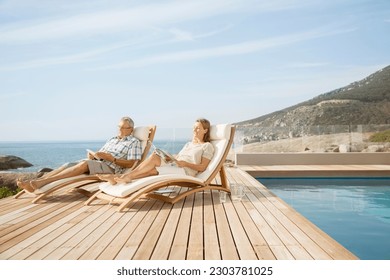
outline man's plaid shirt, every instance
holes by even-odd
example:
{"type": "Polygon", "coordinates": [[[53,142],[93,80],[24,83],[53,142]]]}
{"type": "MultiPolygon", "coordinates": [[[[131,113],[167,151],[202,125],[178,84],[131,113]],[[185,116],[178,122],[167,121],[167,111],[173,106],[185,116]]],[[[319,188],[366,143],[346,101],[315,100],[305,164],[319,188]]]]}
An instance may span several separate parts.
{"type": "MultiPolygon", "coordinates": [[[[121,139],[117,136],[113,137],[107,141],[104,145],[99,151],[112,154],[115,158],[119,159],[132,160],[140,160],[142,156],[142,149],[141,142],[136,138],[130,135],[121,139]]],[[[120,173],[124,172],[126,168],[123,168],[112,162],[104,160],[105,163],[112,168],[113,168],[115,173],[120,173]]]]}

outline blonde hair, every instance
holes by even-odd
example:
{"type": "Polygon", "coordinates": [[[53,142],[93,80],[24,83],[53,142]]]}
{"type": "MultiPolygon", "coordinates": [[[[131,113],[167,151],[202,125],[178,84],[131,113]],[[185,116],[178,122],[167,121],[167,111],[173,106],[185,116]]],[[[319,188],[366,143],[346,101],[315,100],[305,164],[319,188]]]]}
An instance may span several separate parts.
{"type": "Polygon", "coordinates": [[[210,140],[210,128],[211,126],[210,121],[208,121],[208,120],[204,118],[200,118],[195,121],[198,122],[202,124],[203,129],[207,129],[207,131],[205,135],[204,134],[204,138],[203,141],[206,142],[210,142],[211,138],[210,140]]]}

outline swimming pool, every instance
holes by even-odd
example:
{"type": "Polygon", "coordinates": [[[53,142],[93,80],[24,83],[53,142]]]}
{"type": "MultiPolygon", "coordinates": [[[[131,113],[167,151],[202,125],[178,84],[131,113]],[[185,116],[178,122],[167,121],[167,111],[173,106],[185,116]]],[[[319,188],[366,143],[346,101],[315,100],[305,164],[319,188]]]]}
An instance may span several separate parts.
{"type": "Polygon", "coordinates": [[[390,260],[390,178],[384,178],[276,178],[257,178],[262,184],[333,238],[361,259],[366,260],[390,260]]]}

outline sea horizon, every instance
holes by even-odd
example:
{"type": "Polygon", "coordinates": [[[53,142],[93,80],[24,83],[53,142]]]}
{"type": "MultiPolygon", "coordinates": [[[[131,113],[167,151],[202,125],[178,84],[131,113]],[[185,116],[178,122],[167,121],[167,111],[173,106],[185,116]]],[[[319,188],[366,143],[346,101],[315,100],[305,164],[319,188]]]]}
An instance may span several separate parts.
{"type": "MultiPolygon", "coordinates": [[[[0,155],[16,156],[21,158],[32,164],[33,166],[27,168],[23,168],[4,170],[0,171],[0,173],[9,172],[36,172],[43,168],[49,168],[54,169],[59,167],[64,164],[78,161],[86,158],[86,149],[97,151],[103,146],[106,141],[104,140],[90,140],[92,141],[78,140],[73,141],[67,140],[62,141],[50,140],[45,141],[0,141],[0,155]]],[[[182,147],[188,140],[155,140],[153,145],[174,154],[179,152],[182,147]]]]}

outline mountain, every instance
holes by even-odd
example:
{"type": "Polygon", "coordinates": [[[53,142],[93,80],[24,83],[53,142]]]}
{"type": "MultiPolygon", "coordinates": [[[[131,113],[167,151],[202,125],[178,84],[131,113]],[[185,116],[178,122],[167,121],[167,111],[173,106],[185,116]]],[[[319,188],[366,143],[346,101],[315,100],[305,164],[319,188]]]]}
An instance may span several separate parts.
{"type": "Polygon", "coordinates": [[[390,66],[382,69],[360,81],[355,82],[342,88],[326,93],[320,95],[314,98],[285,109],[253,119],[237,123],[240,126],[282,127],[289,127],[293,129],[305,126],[340,125],[360,125],[383,124],[390,124],[390,66]]]}
{"type": "MultiPolygon", "coordinates": [[[[290,145],[293,138],[308,139],[320,135],[340,135],[344,134],[347,138],[352,138],[352,132],[363,133],[365,138],[371,132],[378,131],[390,128],[390,66],[382,69],[360,81],[354,82],[347,86],[318,96],[309,100],[276,112],[272,113],[253,119],[237,123],[237,136],[239,141],[244,144],[255,143],[265,143],[280,140],[287,140],[290,145]]],[[[356,139],[349,139],[350,145],[356,139]]],[[[337,143],[333,143],[329,145],[337,145],[337,143]]],[[[272,146],[271,151],[276,149],[272,146]]],[[[298,147],[297,150],[303,150],[298,147]]],[[[329,148],[322,148],[326,150],[329,148]]]]}

